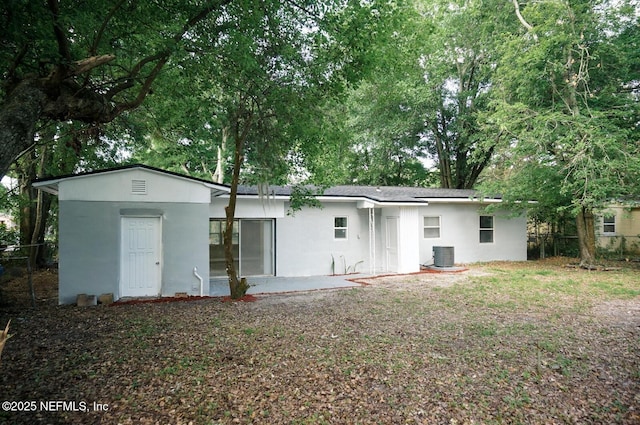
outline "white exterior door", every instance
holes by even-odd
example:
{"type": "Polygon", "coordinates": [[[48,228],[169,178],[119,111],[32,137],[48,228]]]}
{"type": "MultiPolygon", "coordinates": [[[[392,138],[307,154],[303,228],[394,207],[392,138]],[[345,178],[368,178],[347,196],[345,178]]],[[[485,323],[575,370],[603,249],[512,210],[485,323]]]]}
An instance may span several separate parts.
{"type": "Polygon", "coordinates": [[[386,217],[386,254],[387,270],[390,272],[394,272],[398,271],[398,217],[386,217]]]}
{"type": "Polygon", "coordinates": [[[161,224],[160,217],[123,217],[121,223],[121,271],[120,296],[127,297],[156,296],[160,294],[161,270],[160,234],[161,224]]]}

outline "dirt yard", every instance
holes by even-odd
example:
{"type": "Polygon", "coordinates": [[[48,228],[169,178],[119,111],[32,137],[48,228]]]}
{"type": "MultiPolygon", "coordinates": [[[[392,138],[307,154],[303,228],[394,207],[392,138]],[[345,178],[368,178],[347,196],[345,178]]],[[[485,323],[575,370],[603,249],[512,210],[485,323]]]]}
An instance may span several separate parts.
{"type": "Polygon", "coordinates": [[[10,318],[12,336],[5,347],[0,368],[1,424],[96,424],[400,424],[640,424],[640,273],[635,264],[618,263],[613,271],[588,271],[565,267],[567,258],[537,262],[480,264],[462,273],[412,275],[372,279],[360,288],[257,297],[255,302],[224,303],[217,299],[186,302],[87,307],[55,306],[55,271],[33,277],[38,303],[34,309],[23,295],[24,282],[15,281],[2,287],[6,304],[0,310],[0,327],[10,318]]]}

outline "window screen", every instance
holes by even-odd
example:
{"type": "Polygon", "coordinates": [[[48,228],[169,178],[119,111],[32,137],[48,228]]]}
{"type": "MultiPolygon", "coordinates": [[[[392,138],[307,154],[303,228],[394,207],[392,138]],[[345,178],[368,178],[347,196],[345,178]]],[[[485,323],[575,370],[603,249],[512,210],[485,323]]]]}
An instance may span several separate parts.
{"type": "Polygon", "coordinates": [[[480,224],[479,243],[494,243],[494,216],[480,216],[480,224]]]}
{"type": "Polygon", "coordinates": [[[606,233],[615,233],[616,231],[615,215],[610,215],[608,216],[604,216],[603,219],[603,232],[606,233]]]}
{"type": "Polygon", "coordinates": [[[423,238],[440,238],[440,216],[425,216],[423,219],[423,238]]]}
{"type": "Polygon", "coordinates": [[[347,217],[335,217],[334,220],[334,238],[337,239],[347,239],[347,217]]]}

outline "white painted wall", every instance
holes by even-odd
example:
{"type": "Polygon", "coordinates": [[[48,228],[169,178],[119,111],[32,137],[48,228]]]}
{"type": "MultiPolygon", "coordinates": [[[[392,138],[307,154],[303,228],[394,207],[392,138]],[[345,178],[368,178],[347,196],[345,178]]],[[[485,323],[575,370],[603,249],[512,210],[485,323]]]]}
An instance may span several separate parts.
{"type": "Polygon", "coordinates": [[[197,266],[199,274],[204,278],[204,293],[208,295],[209,287],[208,221],[208,204],[107,202],[61,201],[59,216],[59,304],[73,304],[78,293],[94,294],[113,293],[116,299],[120,297],[121,217],[162,217],[162,231],[161,290],[163,296],[172,296],[177,292],[186,292],[193,295],[199,294],[199,282],[193,274],[193,268],[197,266]]]}
{"type": "Polygon", "coordinates": [[[141,169],[123,169],[101,174],[77,176],[62,180],[58,185],[60,203],[59,224],[59,273],[60,277],[59,300],[61,304],[73,303],[78,293],[96,294],[113,293],[116,299],[120,297],[121,217],[161,217],[161,294],[168,297],[180,291],[199,295],[199,282],[192,273],[195,266],[204,280],[204,294],[209,292],[208,240],[210,189],[202,183],[184,178],[141,169]],[[146,184],[146,194],[132,194],[132,180],[144,180],[146,184]]]}
{"type": "MultiPolygon", "coordinates": [[[[453,246],[456,264],[499,260],[526,261],[526,217],[512,217],[504,212],[490,214],[483,212],[482,206],[477,204],[444,204],[434,203],[424,207],[408,206],[376,208],[376,273],[389,272],[410,273],[419,271],[421,264],[432,264],[433,246],[453,246]],[[387,217],[397,217],[398,233],[398,261],[394,271],[388,262],[387,247],[387,217]],[[479,243],[479,215],[494,215],[494,243],[479,243]],[[437,239],[425,239],[423,235],[423,216],[441,216],[441,237],[437,239]]],[[[292,217],[286,216],[276,221],[276,274],[282,276],[331,275],[331,254],[335,260],[335,273],[344,273],[345,266],[351,266],[360,261],[357,270],[361,272],[369,272],[369,240],[368,209],[356,209],[356,202],[325,203],[322,209],[305,208],[292,217]],[[333,238],[334,220],[338,216],[347,216],[349,221],[348,240],[337,240],[333,238]]]]}
{"type": "Polygon", "coordinates": [[[116,171],[92,175],[85,175],[66,180],[59,185],[59,201],[77,200],[88,201],[135,202],[164,202],[187,203],[210,203],[210,189],[202,183],[145,169],[123,169],[116,171]],[[146,194],[132,194],[132,180],[146,181],[146,194]]]}
{"type": "MultiPolygon", "coordinates": [[[[285,217],[285,201],[278,199],[272,199],[266,198],[262,199],[248,198],[238,198],[236,205],[235,217],[239,219],[246,218],[262,219],[273,218],[280,218],[285,217]]],[[[220,219],[225,218],[225,208],[228,204],[228,196],[213,198],[210,205],[210,218],[220,219]]]]}
{"type": "Polygon", "coordinates": [[[521,216],[512,218],[505,212],[499,212],[490,214],[483,211],[482,206],[475,204],[448,204],[430,203],[429,206],[419,208],[418,216],[419,226],[419,259],[422,264],[432,264],[433,246],[454,246],[455,263],[467,263],[497,260],[520,261],[525,261],[527,257],[526,246],[526,216],[521,216]],[[479,243],[479,215],[494,215],[494,243],[479,243]],[[441,216],[441,228],[440,239],[424,238],[422,225],[424,216],[441,216]]]}
{"type": "Polygon", "coordinates": [[[345,264],[352,271],[356,263],[360,262],[357,266],[357,272],[369,271],[369,250],[368,211],[364,209],[357,209],[355,202],[325,203],[323,208],[304,208],[293,216],[285,216],[276,220],[276,275],[281,276],[301,276],[328,275],[332,273],[332,254],[335,262],[335,274],[341,274],[345,272],[345,264]],[[334,217],[348,217],[348,234],[346,240],[334,239],[334,217]]]}

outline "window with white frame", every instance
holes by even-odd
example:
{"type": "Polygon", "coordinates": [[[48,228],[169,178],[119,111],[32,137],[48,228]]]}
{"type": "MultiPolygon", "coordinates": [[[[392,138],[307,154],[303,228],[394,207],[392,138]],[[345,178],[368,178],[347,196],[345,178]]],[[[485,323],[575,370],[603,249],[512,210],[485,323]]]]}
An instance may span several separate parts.
{"type": "Polygon", "coordinates": [[[615,215],[605,215],[602,220],[603,222],[603,233],[608,234],[614,234],[616,231],[616,224],[615,215]]]}
{"type": "Polygon", "coordinates": [[[423,238],[440,238],[440,231],[441,225],[440,216],[423,216],[423,238]]]}
{"type": "Polygon", "coordinates": [[[479,243],[494,243],[494,216],[479,216],[479,243]]]}
{"type": "Polygon", "coordinates": [[[348,227],[348,221],[346,216],[342,216],[340,217],[334,217],[334,239],[347,239],[348,227]]]}

